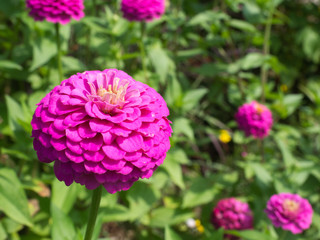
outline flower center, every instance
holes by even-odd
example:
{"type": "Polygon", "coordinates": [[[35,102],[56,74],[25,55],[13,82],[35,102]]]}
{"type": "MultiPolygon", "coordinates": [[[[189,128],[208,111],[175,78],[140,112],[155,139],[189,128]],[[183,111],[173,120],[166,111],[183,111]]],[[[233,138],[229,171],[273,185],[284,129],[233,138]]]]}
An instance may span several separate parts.
{"type": "Polygon", "coordinates": [[[96,85],[94,80],[87,83],[90,85],[91,93],[89,97],[90,100],[95,102],[99,107],[102,111],[106,113],[111,111],[116,108],[120,108],[120,109],[124,106],[125,102],[125,97],[129,82],[128,80],[115,77],[115,73],[111,71],[107,73],[101,73],[96,76],[96,85]]]}
{"type": "Polygon", "coordinates": [[[259,115],[263,113],[264,109],[262,105],[258,103],[256,103],[255,106],[255,108],[257,112],[259,115]]]}
{"type": "Polygon", "coordinates": [[[128,85],[128,83],[119,86],[120,79],[119,78],[115,78],[112,86],[110,83],[106,88],[100,86],[97,91],[97,94],[101,99],[103,101],[113,105],[119,105],[121,106],[125,101],[125,96],[128,85]]]}
{"type": "Polygon", "coordinates": [[[300,205],[300,204],[292,200],[288,199],[285,199],[283,203],[283,207],[287,215],[294,215],[298,212],[300,205]]]}

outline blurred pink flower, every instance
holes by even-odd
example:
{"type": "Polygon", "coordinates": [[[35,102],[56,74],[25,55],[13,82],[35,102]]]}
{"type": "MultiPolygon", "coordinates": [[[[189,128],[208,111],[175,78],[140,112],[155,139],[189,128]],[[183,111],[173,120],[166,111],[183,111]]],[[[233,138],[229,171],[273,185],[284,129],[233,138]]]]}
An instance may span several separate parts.
{"type": "Polygon", "coordinates": [[[165,10],[165,0],[122,0],[121,5],[121,9],[123,13],[124,18],[125,18],[130,21],[151,21],[155,18],[159,18],[164,14],[165,10]]]}
{"type": "MultiPolygon", "coordinates": [[[[211,222],[215,228],[222,228],[226,230],[242,230],[249,229],[253,228],[253,218],[252,213],[248,204],[240,201],[234,198],[227,198],[219,201],[213,210],[211,218],[211,222]]],[[[238,238],[230,235],[225,236],[230,239],[236,239],[238,238]]]]}
{"type": "Polygon", "coordinates": [[[291,231],[294,234],[298,234],[305,230],[309,228],[312,222],[313,209],[309,202],[305,199],[296,194],[286,193],[279,193],[281,194],[276,194],[271,197],[268,202],[265,211],[275,227],[280,227],[285,230],[291,231]]]}
{"type": "Polygon", "coordinates": [[[157,167],[162,164],[170,147],[169,138],[172,132],[168,118],[169,112],[165,101],[155,90],[144,84],[136,81],[124,72],[116,69],[107,69],[103,71],[88,71],[74,75],[65,80],[42,99],[35,112],[31,123],[33,128],[32,135],[34,139],[34,147],[40,161],[48,163],[54,161],[54,170],[57,178],[68,186],[74,181],[83,185],[90,189],[96,189],[101,183],[109,193],[113,193],[130,188],[134,182],[141,178],[149,178],[157,167]]]}
{"type": "Polygon", "coordinates": [[[246,136],[251,136],[251,135],[255,138],[259,138],[261,139],[269,135],[270,130],[273,124],[273,120],[271,111],[265,106],[255,101],[250,102],[252,103],[247,103],[239,107],[238,111],[235,116],[236,120],[238,124],[239,128],[245,132],[246,136]]]}
{"type": "Polygon", "coordinates": [[[84,15],[83,8],[84,10],[83,0],[26,0],[26,5],[30,10],[29,15],[33,17],[37,21],[42,21],[45,19],[50,22],[56,23],[65,24],[69,23],[71,18],[76,20],[80,20],[84,15]]]}

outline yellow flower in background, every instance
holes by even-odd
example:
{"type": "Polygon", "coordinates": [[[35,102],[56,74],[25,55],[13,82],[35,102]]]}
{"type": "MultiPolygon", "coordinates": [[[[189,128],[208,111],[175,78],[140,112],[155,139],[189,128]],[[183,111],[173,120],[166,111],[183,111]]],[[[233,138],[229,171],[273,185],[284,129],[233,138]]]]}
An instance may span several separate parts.
{"type": "Polygon", "coordinates": [[[224,143],[227,143],[231,141],[231,137],[228,131],[226,130],[220,130],[219,140],[224,143]]]}
{"type": "Polygon", "coordinates": [[[197,229],[199,233],[203,233],[204,232],[204,228],[203,225],[202,225],[200,220],[198,218],[196,221],[195,219],[195,223],[196,229],[197,229]]]}
{"type": "Polygon", "coordinates": [[[285,93],[288,91],[288,86],[285,84],[281,84],[280,86],[280,90],[285,93]]]}

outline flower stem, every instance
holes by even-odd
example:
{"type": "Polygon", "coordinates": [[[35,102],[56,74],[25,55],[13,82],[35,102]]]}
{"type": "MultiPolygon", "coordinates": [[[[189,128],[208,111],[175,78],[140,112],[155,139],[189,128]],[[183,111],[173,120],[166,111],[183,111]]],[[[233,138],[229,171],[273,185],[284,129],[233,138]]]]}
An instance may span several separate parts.
{"type": "MultiPolygon", "coordinates": [[[[271,32],[272,22],[273,17],[274,7],[272,7],[269,13],[269,14],[265,28],[264,36],[263,51],[264,56],[269,55],[270,51],[270,46],[269,44],[271,32]]],[[[266,68],[263,63],[261,70],[261,74],[260,74],[262,90],[261,101],[263,104],[265,101],[265,91],[266,85],[268,78],[268,72],[266,68]]]]}
{"type": "Polygon", "coordinates": [[[145,52],[144,41],[146,33],[146,22],[142,21],[141,24],[141,29],[140,44],[140,48],[141,58],[142,66],[144,74],[145,80],[147,80],[147,72],[145,59],[146,57],[145,52]]]}
{"type": "Polygon", "coordinates": [[[60,24],[58,23],[55,24],[56,33],[56,37],[57,51],[57,61],[59,77],[59,81],[62,82],[63,78],[62,68],[61,55],[61,49],[60,32],[60,24]]]}
{"type": "Polygon", "coordinates": [[[91,240],[93,233],[97,216],[101,198],[102,190],[102,185],[101,185],[93,191],[92,199],[90,208],[89,217],[88,223],[84,240],[91,240]]]}

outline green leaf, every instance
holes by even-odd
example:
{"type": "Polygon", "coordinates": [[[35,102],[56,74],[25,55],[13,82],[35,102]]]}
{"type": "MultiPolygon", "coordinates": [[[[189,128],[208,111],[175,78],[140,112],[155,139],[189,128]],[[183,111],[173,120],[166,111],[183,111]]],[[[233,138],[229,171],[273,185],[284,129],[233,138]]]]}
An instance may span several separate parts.
{"type": "Polygon", "coordinates": [[[51,204],[51,211],[53,223],[52,228],[52,239],[55,240],[74,240],[76,235],[76,233],[75,228],[71,219],[68,215],[67,215],[59,208],[53,204],[51,204]]]}
{"type": "Polygon", "coordinates": [[[0,222],[0,240],[6,240],[7,238],[7,234],[2,222],[0,222]]]}
{"type": "Polygon", "coordinates": [[[174,231],[168,226],[166,226],[165,229],[165,240],[182,240],[182,238],[174,231]]]}
{"type": "Polygon", "coordinates": [[[194,132],[189,120],[185,118],[179,118],[175,120],[173,124],[173,131],[175,135],[183,134],[187,136],[190,140],[195,140],[194,136],[194,132]]]}
{"type": "Polygon", "coordinates": [[[272,180],[272,178],[270,174],[261,164],[257,163],[251,163],[251,165],[254,171],[256,176],[260,181],[266,185],[268,185],[272,180]]]}
{"type": "Polygon", "coordinates": [[[22,128],[21,127],[18,123],[18,120],[24,120],[23,111],[20,105],[12,98],[8,95],[5,95],[6,104],[8,112],[8,117],[9,125],[12,131],[15,131],[22,128]]]}
{"type": "Polygon", "coordinates": [[[174,76],[169,79],[169,81],[168,86],[165,93],[165,99],[168,105],[169,106],[174,108],[181,107],[182,105],[182,96],[183,98],[182,89],[178,79],[174,76]]]}
{"type": "Polygon", "coordinates": [[[69,56],[63,56],[62,59],[62,63],[65,71],[72,71],[83,72],[85,70],[85,66],[84,65],[79,59],[69,56]]]}
{"type": "Polygon", "coordinates": [[[224,232],[243,238],[245,240],[277,240],[273,238],[268,234],[259,232],[255,230],[245,230],[241,231],[229,230],[224,232]]]}
{"type": "Polygon", "coordinates": [[[184,111],[189,111],[194,108],[198,105],[199,105],[199,102],[204,96],[208,91],[208,89],[203,88],[201,89],[196,89],[188,91],[186,93],[184,96],[183,100],[183,104],[182,107],[184,111]]]}
{"type": "Polygon", "coordinates": [[[30,71],[34,71],[36,69],[40,67],[46,63],[53,57],[57,54],[57,48],[55,43],[51,41],[47,38],[43,38],[41,39],[37,39],[33,45],[33,59],[32,64],[30,68],[30,71]]]}
{"type": "Polygon", "coordinates": [[[151,62],[160,78],[161,83],[165,83],[169,71],[169,67],[171,63],[172,65],[172,61],[167,54],[159,45],[155,45],[155,46],[149,49],[149,55],[151,62]]]}
{"type": "Polygon", "coordinates": [[[183,199],[182,207],[185,208],[192,207],[207,203],[212,201],[217,193],[218,193],[218,190],[212,182],[208,179],[201,177],[199,177],[194,179],[190,187],[190,189],[186,190],[183,199]]]}
{"type": "Polygon", "coordinates": [[[256,29],[255,26],[245,21],[240,20],[236,19],[233,19],[229,21],[229,25],[234,28],[244,31],[249,32],[255,32],[256,29]]]}
{"type": "Polygon", "coordinates": [[[268,56],[266,56],[260,53],[249,53],[243,58],[238,61],[241,61],[241,65],[243,70],[247,70],[257,68],[262,66],[268,58],[268,56]]]}
{"type": "Polygon", "coordinates": [[[78,184],[71,184],[70,186],[66,186],[64,183],[59,181],[60,180],[55,179],[53,182],[52,189],[52,204],[54,204],[56,208],[58,208],[66,214],[68,214],[71,209],[72,209],[75,202],[77,198],[80,187],[78,184]]]}
{"type": "Polygon", "coordinates": [[[127,200],[129,201],[130,209],[130,216],[127,217],[133,219],[137,219],[139,218],[148,212],[152,207],[155,202],[160,198],[160,194],[159,190],[156,189],[150,185],[142,182],[136,182],[130,189],[127,193],[127,200]]]}
{"type": "Polygon", "coordinates": [[[21,70],[23,69],[22,66],[21,66],[18,64],[12,61],[6,60],[0,60],[0,70],[21,70]]]}
{"type": "Polygon", "coordinates": [[[29,226],[33,225],[32,224],[28,206],[28,202],[24,191],[21,184],[14,171],[10,169],[4,168],[0,170],[0,209],[8,216],[17,222],[29,226]]]}
{"type": "Polygon", "coordinates": [[[178,186],[182,189],[186,188],[185,187],[183,179],[181,166],[180,164],[172,154],[168,153],[165,160],[165,164],[161,165],[161,167],[165,169],[168,173],[172,181],[178,186]]]}
{"type": "Polygon", "coordinates": [[[193,213],[191,211],[175,209],[163,207],[159,207],[154,210],[147,215],[142,219],[142,223],[149,226],[154,227],[159,227],[164,228],[169,225],[177,224],[183,222],[192,217],[193,217],[193,213]]]}
{"type": "Polygon", "coordinates": [[[282,154],[284,162],[287,168],[291,167],[295,162],[296,161],[295,158],[289,149],[288,145],[286,144],[286,140],[283,138],[281,134],[276,134],[274,138],[282,154]]]}

